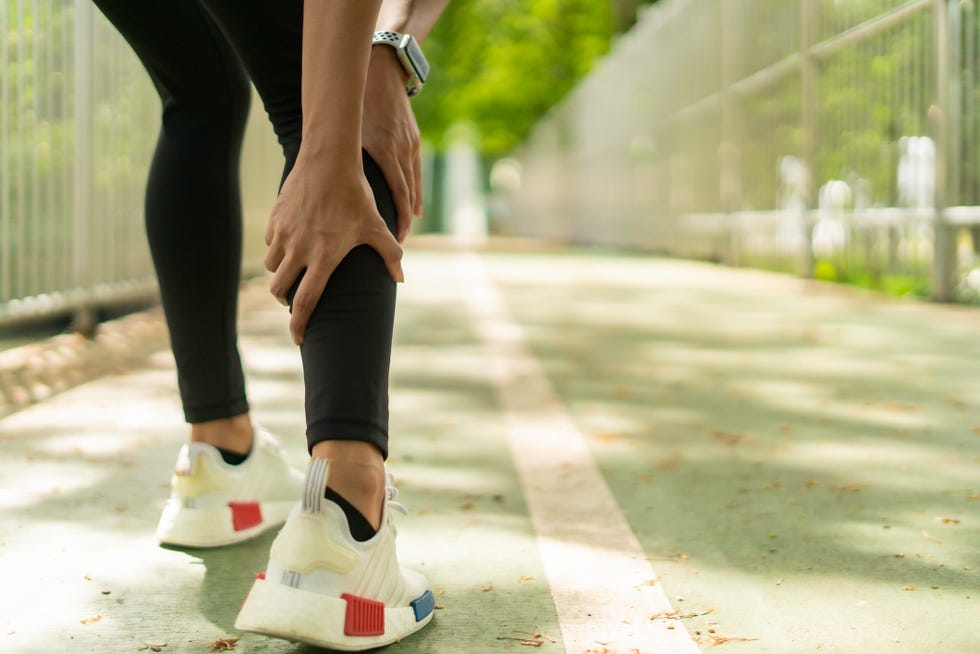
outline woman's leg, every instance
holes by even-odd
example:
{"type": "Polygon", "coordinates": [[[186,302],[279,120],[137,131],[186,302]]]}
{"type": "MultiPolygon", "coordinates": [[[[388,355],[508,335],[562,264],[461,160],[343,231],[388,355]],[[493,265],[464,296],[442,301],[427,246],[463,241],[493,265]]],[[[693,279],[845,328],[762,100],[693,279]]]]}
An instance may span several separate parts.
{"type": "Polygon", "coordinates": [[[243,373],[237,345],[236,316],[241,257],[241,214],[239,180],[239,157],[250,97],[248,79],[237,57],[207,13],[193,0],[95,0],[96,4],[129,42],[152,77],[163,103],[162,127],[150,170],[146,200],[146,226],[176,360],[180,393],[187,421],[193,424],[191,434],[225,448],[248,452],[251,436],[243,373]]]}
{"type": "MultiPolygon", "coordinates": [[[[367,245],[352,250],[334,272],[311,318],[301,351],[305,378],[308,447],[313,455],[332,459],[329,484],[353,503],[376,527],[380,518],[380,508],[384,490],[383,458],[388,454],[388,379],[396,287],[379,255],[367,245]]],[[[239,54],[259,92],[284,151],[286,162],[283,178],[289,174],[299,149],[302,124],[301,96],[302,0],[285,0],[273,3],[265,0],[202,0],[239,54]]],[[[396,211],[389,189],[379,168],[365,153],[365,174],[372,187],[379,210],[393,234],[396,229],[396,211]]]]}

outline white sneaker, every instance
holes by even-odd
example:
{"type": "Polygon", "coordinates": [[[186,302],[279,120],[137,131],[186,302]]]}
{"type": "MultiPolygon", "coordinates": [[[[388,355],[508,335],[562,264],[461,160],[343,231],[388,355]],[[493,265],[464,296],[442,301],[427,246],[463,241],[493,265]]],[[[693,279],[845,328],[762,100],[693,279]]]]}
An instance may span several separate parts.
{"type": "Polygon", "coordinates": [[[351,535],[346,516],[339,506],[324,498],[328,462],[322,459],[313,459],[307,471],[305,498],[293,510],[272,546],[267,571],[256,580],[244,602],[235,624],[236,629],[269,635],[336,650],[358,651],[390,644],[424,627],[433,618],[434,598],[422,574],[399,567],[395,549],[396,530],[391,515],[391,509],[407,512],[396,500],[397,492],[389,475],[380,531],[370,540],[358,543],[351,535]]]}
{"type": "Polygon", "coordinates": [[[276,439],[263,429],[255,427],[252,450],[247,459],[238,465],[226,464],[216,447],[203,443],[186,443],[180,451],[171,484],[172,491],[159,522],[156,535],[161,544],[194,547],[213,547],[242,542],[284,522],[296,501],[303,494],[303,478],[301,473],[289,466],[276,439]]]}

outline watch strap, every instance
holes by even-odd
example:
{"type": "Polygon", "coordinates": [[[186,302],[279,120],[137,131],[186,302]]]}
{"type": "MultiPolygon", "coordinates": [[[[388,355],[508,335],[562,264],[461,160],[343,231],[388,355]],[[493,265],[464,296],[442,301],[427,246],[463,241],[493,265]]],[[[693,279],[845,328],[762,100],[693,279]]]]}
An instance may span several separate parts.
{"type": "Polygon", "coordinates": [[[412,43],[417,53],[422,56],[411,35],[400,33],[388,30],[374,32],[371,45],[385,45],[393,48],[402,67],[408,78],[406,85],[406,90],[409,96],[415,96],[420,92],[425,81],[425,73],[420,74],[416,71],[414,63],[410,60],[410,56],[406,49],[406,43],[412,43]]]}

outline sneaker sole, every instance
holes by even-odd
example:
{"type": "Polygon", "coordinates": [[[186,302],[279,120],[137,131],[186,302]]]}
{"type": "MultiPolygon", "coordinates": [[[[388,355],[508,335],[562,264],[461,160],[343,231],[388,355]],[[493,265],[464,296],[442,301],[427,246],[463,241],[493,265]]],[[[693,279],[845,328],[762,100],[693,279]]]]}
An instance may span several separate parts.
{"type": "Polygon", "coordinates": [[[340,651],[360,651],[391,644],[421,629],[430,622],[434,614],[430,591],[416,599],[425,615],[417,616],[415,606],[383,609],[383,634],[367,636],[349,636],[345,634],[345,625],[348,621],[348,601],[263,580],[257,579],[246,597],[235,623],[238,630],[272,636],[292,641],[340,651]]]}
{"type": "Polygon", "coordinates": [[[227,506],[211,508],[188,508],[172,501],[167,502],[157,528],[156,536],[160,544],[187,547],[215,547],[239,543],[250,539],[269,529],[283,525],[296,501],[284,501],[231,503],[227,506]]]}

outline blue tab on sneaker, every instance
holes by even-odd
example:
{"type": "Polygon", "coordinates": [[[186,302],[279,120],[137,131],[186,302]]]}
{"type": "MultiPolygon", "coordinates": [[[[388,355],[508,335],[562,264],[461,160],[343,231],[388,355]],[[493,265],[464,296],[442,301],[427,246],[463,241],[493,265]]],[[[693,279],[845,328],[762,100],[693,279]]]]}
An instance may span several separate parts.
{"type": "Polygon", "coordinates": [[[418,622],[426,618],[434,609],[435,604],[434,597],[431,590],[426,590],[424,594],[410,603],[410,604],[414,611],[416,622],[418,622]]]}

